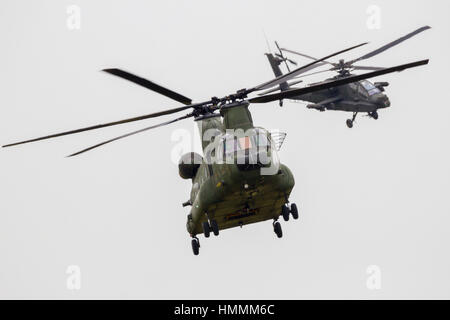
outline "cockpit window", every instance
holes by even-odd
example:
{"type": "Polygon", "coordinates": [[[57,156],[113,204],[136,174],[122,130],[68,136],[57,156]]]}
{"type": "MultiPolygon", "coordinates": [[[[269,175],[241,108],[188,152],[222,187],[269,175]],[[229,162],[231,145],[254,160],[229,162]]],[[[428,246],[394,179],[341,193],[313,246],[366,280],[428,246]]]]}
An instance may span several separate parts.
{"type": "Polygon", "coordinates": [[[382,92],[377,88],[370,82],[366,80],[363,80],[359,82],[365,90],[366,90],[369,95],[370,96],[377,93],[378,93],[382,92]]]}
{"type": "Polygon", "coordinates": [[[264,129],[256,128],[248,135],[240,137],[230,134],[226,134],[222,137],[219,149],[222,157],[226,158],[232,156],[237,152],[249,152],[265,150],[268,153],[270,149],[270,142],[268,136],[269,133],[264,129]]]}

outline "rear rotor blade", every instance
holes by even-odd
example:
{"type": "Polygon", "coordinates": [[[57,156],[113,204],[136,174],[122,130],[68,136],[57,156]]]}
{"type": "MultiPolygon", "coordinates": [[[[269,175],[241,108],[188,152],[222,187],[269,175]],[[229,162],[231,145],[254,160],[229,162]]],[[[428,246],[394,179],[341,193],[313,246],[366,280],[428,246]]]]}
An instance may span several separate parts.
{"type": "Polygon", "coordinates": [[[13,143],[1,146],[4,147],[9,147],[22,144],[43,140],[63,136],[78,133],[91,130],[112,126],[146,119],[153,118],[178,112],[201,105],[202,104],[194,104],[196,105],[183,106],[178,108],[170,109],[150,114],[140,116],[126,119],[107,123],[95,125],[78,129],[68,131],[49,135],[28,140],[13,143]]]}
{"type": "Polygon", "coordinates": [[[114,68],[109,69],[103,69],[103,71],[116,76],[130,81],[134,83],[156,92],[161,94],[176,101],[180,102],[186,105],[193,103],[191,99],[180,94],[176,92],[166,88],[153,82],[120,69],[114,68]]]}
{"type": "Polygon", "coordinates": [[[289,90],[274,94],[252,98],[248,100],[251,103],[265,103],[282,99],[289,98],[297,96],[304,94],[318,91],[354,82],[390,73],[395,72],[402,71],[406,69],[416,67],[422,65],[428,64],[429,59],[392,67],[364,74],[351,76],[332,81],[306,87],[289,90]]]}
{"type": "Polygon", "coordinates": [[[290,71],[290,69],[287,62],[287,59],[288,58],[284,57],[283,53],[280,48],[276,40],[275,43],[275,44],[280,54],[279,55],[284,62],[286,67],[289,73],[290,71]]]}
{"type": "Polygon", "coordinates": [[[172,120],[155,125],[150,126],[139,130],[128,133],[100,143],[82,150],[72,154],[66,157],[72,157],[91,150],[104,145],[123,138],[146,131],[152,129],[167,125],[181,120],[194,116],[191,114],[172,120]]]}
{"type": "Polygon", "coordinates": [[[358,61],[370,58],[383,52],[392,47],[397,45],[406,40],[422,32],[431,28],[430,26],[424,26],[402,37],[383,46],[371,52],[360,57],[349,62],[349,64],[352,64],[358,61]]]}

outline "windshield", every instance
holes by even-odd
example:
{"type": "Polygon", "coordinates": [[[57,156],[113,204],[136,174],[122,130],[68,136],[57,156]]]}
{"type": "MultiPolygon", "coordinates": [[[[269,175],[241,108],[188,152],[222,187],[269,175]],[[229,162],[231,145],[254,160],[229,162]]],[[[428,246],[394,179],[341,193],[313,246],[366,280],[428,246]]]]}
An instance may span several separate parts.
{"type": "Polygon", "coordinates": [[[230,134],[226,134],[223,136],[222,145],[223,152],[226,156],[231,155],[238,151],[254,150],[258,150],[265,149],[267,152],[269,148],[269,142],[267,136],[267,132],[258,129],[250,135],[239,137],[230,134]]]}
{"type": "Polygon", "coordinates": [[[238,165],[245,164],[256,165],[261,167],[261,174],[266,175],[277,174],[279,167],[279,160],[276,148],[272,148],[272,141],[269,132],[262,128],[252,128],[251,130],[239,133],[233,132],[224,134],[220,137],[220,141],[216,147],[217,149],[217,156],[216,160],[220,163],[232,164],[237,163],[238,165]]]}
{"type": "Polygon", "coordinates": [[[370,96],[377,93],[378,93],[382,92],[377,88],[370,82],[366,80],[359,81],[362,86],[367,92],[370,96]]]}

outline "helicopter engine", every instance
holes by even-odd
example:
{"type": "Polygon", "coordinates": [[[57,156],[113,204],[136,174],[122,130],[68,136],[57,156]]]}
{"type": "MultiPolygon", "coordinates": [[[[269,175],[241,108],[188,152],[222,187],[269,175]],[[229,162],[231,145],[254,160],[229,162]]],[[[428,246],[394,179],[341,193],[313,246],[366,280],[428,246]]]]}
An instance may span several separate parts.
{"type": "Polygon", "coordinates": [[[193,152],[192,152],[184,154],[181,158],[180,158],[178,166],[179,172],[180,177],[184,179],[190,179],[194,178],[196,174],[199,167],[203,160],[202,156],[197,153],[193,152]]]}

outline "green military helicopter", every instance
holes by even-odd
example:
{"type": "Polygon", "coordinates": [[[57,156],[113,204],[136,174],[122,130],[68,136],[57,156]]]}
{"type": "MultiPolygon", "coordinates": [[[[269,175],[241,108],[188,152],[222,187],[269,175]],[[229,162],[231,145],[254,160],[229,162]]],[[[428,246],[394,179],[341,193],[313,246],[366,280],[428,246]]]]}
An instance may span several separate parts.
{"type": "MultiPolygon", "coordinates": [[[[353,113],[352,119],[347,119],[346,123],[349,128],[352,128],[357,115],[362,112],[367,113],[368,116],[374,119],[378,119],[378,110],[389,107],[390,103],[389,98],[383,93],[389,84],[388,82],[378,82],[372,83],[365,79],[360,81],[349,83],[344,86],[335,87],[294,97],[291,99],[311,102],[306,108],[315,109],[320,111],[331,110],[335,110],[351,112],[353,113]]],[[[348,61],[340,60],[336,63],[330,62],[325,60],[310,67],[302,72],[306,72],[315,68],[327,65],[332,67],[329,69],[320,71],[301,76],[297,78],[325,72],[334,71],[338,73],[337,75],[324,81],[324,83],[351,76],[353,70],[381,70],[384,68],[369,66],[358,66],[354,64],[360,61],[373,57],[414,36],[430,28],[429,26],[424,26],[361,57],[348,61]]],[[[284,62],[288,71],[290,71],[288,62],[292,64],[297,65],[295,61],[286,57],[283,52],[295,54],[316,61],[317,59],[311,56],[289,49],[281,48],[276,41],[275,44],[279,52],[274,54],[268,52],[266,55],[274,73],[277,77],[282,74],[280,64],[284,62]]],[[[278,90],[284,91],[303,81],[295,79],[292,83],[282,83],[280,86],[262,94],[266,94],[278,90]]],[[[282,99],[279,104],[282,105],[282,99]]]]}
{"type": "Polygon", "coordinates": [[[187,114],[176,118],[113,138],[69,155],[75,156],[109,143],[135,134],[190,118],[198,123],[202,140],[203,156],[192,152],[182,156],[179,165],[179,173],[182,178],[192,180],[192,187],[189,200],[182,206],[192,206],[187,221],[187,230],[192,239],[192,248],[195,255],[199,254],[200,243],[197,235],[203,233],[205,237],[209,237],[211,232],[216,235],[222,230],[267,220],[273,220],[273,229],[278,237],[282,237],[282,230],[279,221],[280,214],[287,222],[291,214],[294,219],[298,219],[298,207],[293,203],[289,205],[289,197],[294,185],[294,177],[288,167],[280,163],[277,152],[277,139],[265,129],[254,126],[249,108],[250,104],[266,103],[326,89],[356,81],[427,64],[428,60],[419,61],[356,76],[352,76],[304,88],[293,89],[274,94],[270,94],[249,98],[250,94],[269,89],[297,76],[305,69],[336,55],[361,46],[360,44],[317,60],[283,75],[254,87],[239,90],[221,98],[213,97],[203,102],[193,103],[190,98],[145,79],[120,69],[105,69],[104,71],[135,83],[185,105],[158,112],[45,136],[9,144],[2,147],[8,147],[41,140],[167,115],[189,110],[187,114]]]}

